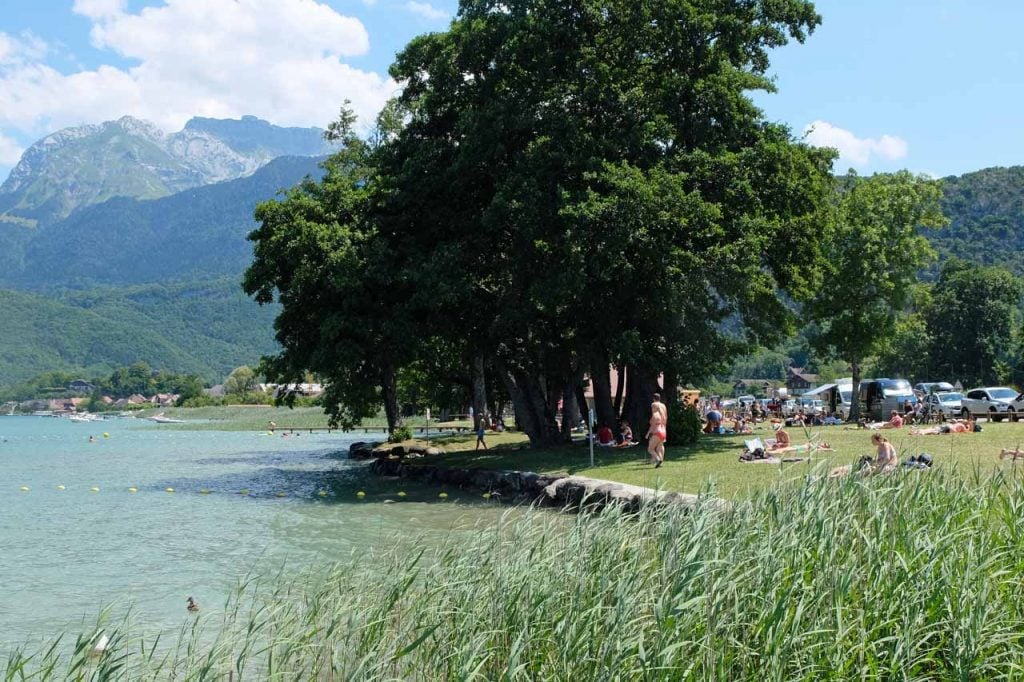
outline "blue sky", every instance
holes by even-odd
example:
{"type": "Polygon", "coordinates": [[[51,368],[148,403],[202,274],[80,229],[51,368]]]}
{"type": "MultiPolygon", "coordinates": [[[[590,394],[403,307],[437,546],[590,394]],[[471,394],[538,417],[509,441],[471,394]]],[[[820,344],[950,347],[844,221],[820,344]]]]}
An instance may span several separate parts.
{"type": "MultiPolygon", "coordinates": [[[[394,53],[417,33],[444,29],[456,9],[457,0],[0,0],[0,180],[5,177],[26,146],[58,128],[113,119],[129,114],[150,120],[171,133],[193,115],[228,117],[254,114],[281,125],[325,126],[346,97],[366,121],[398,87],[386,75],[394,53]]],[[[770,119],[784,122],[813,143],[838,147],[842,153],[837,172],[852,167],[862,174],[904,168],[939,176],[1024,162],[1022,63],[1024,52],[1018,34],[1024,22],[1024,3],[1013,0],[823,0],[815,4],[825,21],[804,45],[794,44],[773,53],[772,72],[780,92],[754,97],[770,119]]]]}

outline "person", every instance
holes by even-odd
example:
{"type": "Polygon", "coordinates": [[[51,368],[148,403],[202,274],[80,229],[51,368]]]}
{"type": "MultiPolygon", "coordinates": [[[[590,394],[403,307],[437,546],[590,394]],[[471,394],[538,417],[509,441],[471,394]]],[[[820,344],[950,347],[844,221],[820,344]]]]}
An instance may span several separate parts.
{"type": "Polygon", "coordinates": [[[878,422],[866,424],[866,428],[873,430],[884,429],[894,429],[901,428],[904,423],[903,417],[895,409],[890,412],[890,420],[886,422],[878,422]]]}
{"type": "Polygon", "coordinates": [[[629,421],[623,420],[620,425],[620,433],[618,439],[618,447],[627,447],[632,444],[633,434],[629,421]]]}
{"type": "MultiPolygon", "coordinates": [[[[861,459],[861,464],[858,469],[859,476],[868,476],[881,473],[888,473],[894,471],[899,465],[895,449],[885,437],[878,433],[873,433],[871,437],[872,444],[876,446],[876,458],[872,460],[866,456],[861,459]]],[[[834,469],[829,473],[828,478],[838,478],[846,476],[852,473],[854,468],[850,465],[844,465],[834,469]]]]}
{"type": "Polygon", "coordinates": [[[648,439],[648,451],[656,469],[662,465],[664,457],[664,444],[667,439],[667,431],[660,411],[653,411],[649,429],[646,435],[648,439]]]}
{"type": "Polygon", "coordinates": [[[913,429],[910,430],[910,435],[936,435],[958,433],[969,433],[974,431],[974,425],[972,420],[966,421],[952,421],[936,425],[932,427],[913,429]]]}
{"type": "Polygon", "coordinates": [[[875,433],[871,435],[871,442],[877,447],[876,458],[865,472],[865,476],[878,473],[887,473],[896,469],[898,465],[898,460],[894,446],[881,434],[875,433]]]}
{"type": "Polygon", "coordinates": [[[791,439],[788,433],[784,429],[782,423],[776,423],[772,426],[775,431],[775,442],[768,449],[771,451],[781,450],[782,449],[791,447],[792,445],[791,439]]]}
{"type": "Polygon", "coordinates": [[[487,425],[487,421],[485,417],[481,415],[478,422],[477,429],[477,440],[475,449],[479,450],[482,446],[486,451],[488,448],[485,441],[485,436],[487,425]]]}
{"type": "Polygon", "coordinates": [[[275,430],[276,426],[275,422],[271,420],[271,421],[268,422],[269,426],[269,430],[272,434],[275,430]]]}
{"type": "Polygon", "coordinates": [[[650,429],[646,432],[654,437],[647,440],[647,449],[655,459],[654,469],[659,468],[665,460],[665,442],[668,438],[669,428],[669,410],[662,401],[662,394],[654,393],[653,400],[650,404],[650,429]],[[653,440],[657,441],[651,445],[653,440]],[[653,445],[653,451],[650,450],[653,445]]]}
{"type": "Polygon", "coordinates": [[[607,447],[614,445],[614,435],[611,429],[606,425],[602,424],[597,430],[596,434],[597,444],[607,447]]]}
{"type": "Polygon", "coordinates": [[[705,414],[706,422],[704,429],[704,433],[717,433],[722,422],[723,417],[721,412],[716,409],[711,409],[705,414]]]}

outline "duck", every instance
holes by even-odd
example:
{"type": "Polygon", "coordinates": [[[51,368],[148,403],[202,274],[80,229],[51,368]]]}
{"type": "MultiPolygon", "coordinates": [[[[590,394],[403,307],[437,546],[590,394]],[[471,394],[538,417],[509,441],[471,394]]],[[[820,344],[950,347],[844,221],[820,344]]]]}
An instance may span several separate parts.
{"type": "Polygon", "coordinates": [[[199,606],[197,602],[191,596],[187,598],[187,611],[194,613],[199,611],[199,606]]]}

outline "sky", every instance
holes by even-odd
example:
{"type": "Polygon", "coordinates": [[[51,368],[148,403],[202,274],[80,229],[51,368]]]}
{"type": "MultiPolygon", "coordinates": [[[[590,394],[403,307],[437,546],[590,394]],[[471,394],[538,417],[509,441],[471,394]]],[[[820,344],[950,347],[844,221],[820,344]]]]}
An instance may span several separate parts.
{"type": "MultiPolygon", "coordinates": [[[[348,98],[365,126],[399,86],[386,73],[395,53],[418,33],[445,30],[457,9],[457,0],[0,0],[0,181],[6,177],[28,145],[61,128],[133,116],[151,121],[167,132],[178,131],[193,115],[232,119],[251,113],[278,125],[326,127],[348,98]]],[[[1024,3],[1019,0],[821,0],[815,3],[824,23],[802,44],[794,43],[773,52],[771,71],[778,92],[752,95],[769,120],[786,123],[798,138],[840,150],[836,172],[852,169],[861,174],[905,169],[934,176],[956,175],[987,167],[1024,164],[1024,46],[1018,35],[1024,20],[1024,3]]]]}

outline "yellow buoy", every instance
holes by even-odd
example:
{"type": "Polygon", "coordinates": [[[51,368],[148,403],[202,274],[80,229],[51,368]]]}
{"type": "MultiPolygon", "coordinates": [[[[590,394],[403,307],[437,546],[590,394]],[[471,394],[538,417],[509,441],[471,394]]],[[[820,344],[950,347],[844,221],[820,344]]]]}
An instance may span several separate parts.
{"type": "Polygon", "coordinates": [[[20,491],[24,492],[28,492],[30,490],[28,486],[21,486],[20,489],[20,491]]]}
{"type": "Polygon", "coordinates": [[[137,488],[133,486],[131,487],[130,487],[126,490],[130,493],[135,493],[137,492],[137,488]]]}
{"type": "Polygon", "coordinates": [[[365,497],[366,493],[363,491],[359,491],[355,494],[360,498],[365,497]]]}
{"type": "Polygon", "coordinates": [[[287,493],[283,492],[279,492],[275,495],[280,498],[285,497],[286,497],[287,493]]]}
{"type": "Polygon", "coordinates": [[[406,495],[407,494],[403,491],[400,491],[396,494],[400,497],[405,497],[406,495]]]}
{"type": "Polygon", "coordinates": [[[210,490],[203,488],[205,489],[200,489],[200,494],[205,495],[206,495],[210,494],[210,490]]]}
{"type": "Polygon", "coordinates": [[[100,491],[100,488],[95,486],[94,486],[90,488],[90,491],[95,493],[100,491]]]}
{"type": "Polygon", "coordinates": [[[169,487],[164,490],[168,493],[173,493],[175,492],[174,488],[170,487],[169,487]]]}
{"type": "Polygon", "coordinates": [[[448,495],[446,492],[442,492],[439,494],[439,498],[446,499],[447,499],[448,495]]]}
{"type": "Polygon", "coordinates": [[[326,497],[328,494],[328,492],[324,490],[320,490],[319,492],[318,490],[318,496],[322,497],[326,497]]]}
{"type": "Polygon", "coordinates": [[[269,432],[269,430],[266,435],[271,436],[275,435],[272,433],[274,432],[269,432]]]}
{"type": "Polygon", "coordinates": [[[108,432],[104,432],[103,435],[104,438],[109,438],[110,436],[108,432]]]}
{"type": "Polygon", "coordinates": [[[61,491],[65,490],[65,486],[63,485],[57,485],[56,488],[57,490],[61,491]]]}
{"type": "Polygon", "coordinates": [[[250,491],[247,489],[241,489],[238,494],[245,496],[249,495],[250,491]]]}
{"type": "Polygon", "coordinates": [[[485,493],[481,496],[485,499],[489,499],[491,498],[491,494],[488,492],[489,493],[485,493]]]}

